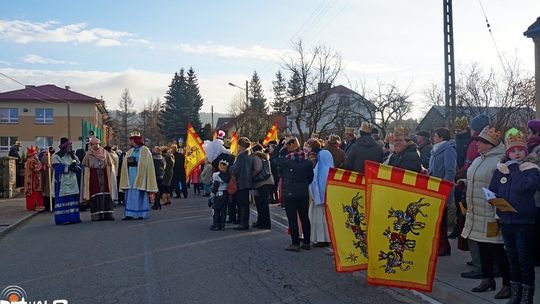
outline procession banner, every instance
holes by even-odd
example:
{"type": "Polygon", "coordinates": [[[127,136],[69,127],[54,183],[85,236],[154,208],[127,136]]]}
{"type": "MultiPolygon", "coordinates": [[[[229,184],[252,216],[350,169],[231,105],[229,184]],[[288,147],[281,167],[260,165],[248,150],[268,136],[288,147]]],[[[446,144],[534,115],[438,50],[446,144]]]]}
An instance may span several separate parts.
{"type": "Polygon", "coordinates": [[[231,153],[235,156],[237,156],[238,152],[238,136],[237,132],[234,132],[231,139],[230,149],[231,153]]]}
{"type": "Polygon", "coordinates": [[[189,123],[187,127],[187,136],[185,144],[185,167],[186,177],[189,177],[192,171],[198,166],[204,163],[205,157],[205,152],[202,146],[202,141],[190,123],[189,123]]]}
{"type": "Polygon", "coordinates": [[[262,143],[263,146],[267,145],[270,141],[278,141],[278,127],[277,123],[273,123],[272,127],[271,127],[262,143]]]}
{"type": "Polygon", "coordinates": [[[365,180],[364,176],[356,172],[341,169],[331,168],[328,175],[325,199],[326,219],[333,249],[336,271],[341,272],[349,272],[367,269],[368,258],[367,253],[365,203],[365,180]]]}
{"type": "Polygon", "coordinates": [[[367,236],[368,254],[370,258],[368,262],[368,284],[414,289],[431,292],[432,288],[438,254],[440,224],[448,197],[453,186],[451,182],[437,178],[377,163],[366,161],[365,171],[366,185],[366,208],[368,221],[367,236]]]}

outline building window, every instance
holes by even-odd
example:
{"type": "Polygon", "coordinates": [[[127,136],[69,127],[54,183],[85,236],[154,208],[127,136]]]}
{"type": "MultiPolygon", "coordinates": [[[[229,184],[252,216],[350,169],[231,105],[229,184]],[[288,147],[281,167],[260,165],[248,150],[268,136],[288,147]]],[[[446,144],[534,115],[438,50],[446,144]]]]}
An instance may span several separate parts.
{"type": "Polygon", "coordinates": [[[53,144],[53,137],[41,136],[43,137],[36,137],[35,144],[38,148],[42,149],[46,149],[52,146],[53,144]]]}
{"type": "Polygon", "coordinates": [[[53,122],[53,109],[49,108],[37,108],[35,111],[35,123],[38,124],[52,124],[53,122]]]}
{"type": "Polygon", "coordinates": [[[0,123],[18,123],[19,119],[18,113],[18,109],[16,108],[0,108],[0,123]]]}
{"type": "Polygon", "coordinates": [[[0,151],[9,151],[12,146],[14,145],[17,140],[17,137],[12,137],[14,136],[8,137],[2,137],[4,136],[0,137],[0,151]]]}

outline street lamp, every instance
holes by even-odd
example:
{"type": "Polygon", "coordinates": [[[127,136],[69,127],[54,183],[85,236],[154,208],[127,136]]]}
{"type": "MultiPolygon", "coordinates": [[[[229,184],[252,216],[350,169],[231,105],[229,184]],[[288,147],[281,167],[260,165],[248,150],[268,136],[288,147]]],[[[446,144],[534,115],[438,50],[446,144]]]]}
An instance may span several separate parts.
{"type": "Polygon", "coordinates": [[[246,80],[245,84],[245,88],[243,88],[234,84],[234,83],[229,82],[228,85],[231,86],[238,88],[245,91],[246,97],[246,105],[249,106],[248,87],[248,81],[246,80]]]}

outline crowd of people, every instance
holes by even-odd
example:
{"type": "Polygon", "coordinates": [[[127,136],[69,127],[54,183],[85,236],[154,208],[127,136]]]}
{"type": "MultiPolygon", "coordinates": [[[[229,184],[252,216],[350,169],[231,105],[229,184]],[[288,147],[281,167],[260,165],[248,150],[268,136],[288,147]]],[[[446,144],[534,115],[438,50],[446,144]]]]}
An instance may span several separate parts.
{"type": "Polygon", "coordinates": [[[481,113],[470,121],[465,117],[456,119],[452,133],[446,127],[412,133],[405,128],[396,127],[382,141],[376,128],[364,121],[358,130],[345,128],[344,140],[334,134],[322,141],[315,133],[302,145],[296,137],[288,137],[263,145],[244,137],[238,138],[238,152],[233,155],[223,141],[225,133],[220,131],[216,140],[205,143],[206,161],[187,177],[184,168],[185,156],[177,146],[147,148],[141,135],[134,134],[129,138],[132,148],[124,153],[101,147],[99,139],[91,137],[88,152],[80,158],[74,153],[69,139],[62,138],[58,153],[51,149],[39,153],[33,148],[28,149],[24,178],[27,208],[31,210],[49,210],[47,202],[53,197],[56,224],[80,222],[79,209],[81,201],[89,201],[92,220],[112,220],[115,200],[125,205],[124,220],[148,218],[151,203],[154,210],[170,203],[172,195],[188,197],[188,179],[194,191],[208,197],[208,206],[213,209],[212,231],[224,230],[227,223],[236,225],[234,230],[271,229],[270,203],[280,203],[287,216],[291,243],[284,249],[296,252],[330,245],[324,207],[326,183],[329,168],[336,167],[363,173],[365,161],[369,160],[444,179],[455,183],[455,188],[446,206],[455,206],[455,223],[449,225],[447,210],[443,214],[440,230],[439,256],[451,255],[450,238],[458,238],[457,249],[470,251],[472,271],[461,274],[464,278],[483,279],[472,291],[483,292],[496,289],[494,277],[499,274],[503,277],[503,286],[493,297],[510,299],[508,303],[532,303],[535,283],[534,266],[540,264],[540,177],[539,172],[540,120],[532,120],[527,124],[528,134],[517,129],[499,130],[490,125],[489,117],[481,113]],[[511,205],[517,212],[501,211],[487,201],[487,191],[511,205]],[[257,220],[250,225],[250,203],[256,204],[257,220]],[[49,184],[48,172],[52,172],[53,183],[49,184]]]}

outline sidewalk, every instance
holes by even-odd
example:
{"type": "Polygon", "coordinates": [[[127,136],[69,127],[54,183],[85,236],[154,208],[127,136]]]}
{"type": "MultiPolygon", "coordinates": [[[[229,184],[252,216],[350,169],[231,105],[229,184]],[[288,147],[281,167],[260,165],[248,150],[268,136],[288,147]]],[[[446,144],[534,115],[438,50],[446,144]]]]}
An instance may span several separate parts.
{"type": "Polygon", "coordinates": [[[38,214],[38,212],[28,211],[25,208],[25,198],[15,198],[11,199],[0,199],[0,239],[8,233],[19,225],[23,223],[27,220],[38,214]]]}

